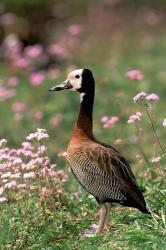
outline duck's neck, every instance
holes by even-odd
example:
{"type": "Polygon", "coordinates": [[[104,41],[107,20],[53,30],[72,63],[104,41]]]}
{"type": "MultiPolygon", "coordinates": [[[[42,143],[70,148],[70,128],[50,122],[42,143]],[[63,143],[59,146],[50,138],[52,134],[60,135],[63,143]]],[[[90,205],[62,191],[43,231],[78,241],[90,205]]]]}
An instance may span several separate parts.
{"type": "Polygon", "coordinates": [[[94,89],[88,93],[81,93],[80,96],[80,108],[77,120],[74,127],[74,131],[73,131],[75,135],[80,134],[88,136],[89,138],[93,138],[93,121],[92,117],[93,113],[94,93],[94,89]]]}

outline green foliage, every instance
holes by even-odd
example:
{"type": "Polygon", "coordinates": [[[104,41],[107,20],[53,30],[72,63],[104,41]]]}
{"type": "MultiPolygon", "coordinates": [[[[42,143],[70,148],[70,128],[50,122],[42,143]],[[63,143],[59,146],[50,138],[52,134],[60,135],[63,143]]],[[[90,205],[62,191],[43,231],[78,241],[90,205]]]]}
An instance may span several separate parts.
{"type": "MultiPolygon", "coordinates": [[[[156,208],[158,216],[155,215],[156,219],[151,218],[147,215],[142,214],[137,209],[121,208],[112,208],[110,216],[110,227],[108,232],[101,235],[88,238],[84,236],[84,230],[89,227],[93,222],[97,223],[98,219],[96,202],[84,192],[80,192],[78,200],[72,200],[69,197],[66,204],[58,208],[51,208],[47,206],[44,207],[35,200],[29,200],[29,206],[23,203],[14,204],[7,207],[5,206],[1,207],[1,214],[0,221],[1,225],[0,238],[1,250],[12,249],[62,249],[66,250],[71,249],[78,249],[82,250],[86,249],[91,250],[96,249],[100,250],[113,249],[119,249],[126,250],[131,249],[135,250],[144,249],[149,250],[153,249],[164,250],[166,246],[166,233],[165,214],[161,215],[162,207],[153,196],[153,191],[149,188],[147,197],[149,201],[153,200],[154,206],[156,208]]],[[[161,204],[165,203],[164,196],[159,195],[161,204]]],[[[160,186],[160,190],[164,190],[164,186],[160,186]]]]}

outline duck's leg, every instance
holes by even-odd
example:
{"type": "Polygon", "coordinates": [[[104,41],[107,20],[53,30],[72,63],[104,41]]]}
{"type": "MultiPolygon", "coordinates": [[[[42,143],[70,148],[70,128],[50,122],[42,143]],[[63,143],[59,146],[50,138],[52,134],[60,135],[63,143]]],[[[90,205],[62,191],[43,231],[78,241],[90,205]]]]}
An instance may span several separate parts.
{"type": "Polygon", "coordinates": [[[101,233],[103,229],[107,228],[108,221],[110,208],[111,207],[110,203],[104,203],[104,205],[103,203],[101,207],[100,216],[99,225],[96,231],[96,235],[97,234],[101,233]]]}

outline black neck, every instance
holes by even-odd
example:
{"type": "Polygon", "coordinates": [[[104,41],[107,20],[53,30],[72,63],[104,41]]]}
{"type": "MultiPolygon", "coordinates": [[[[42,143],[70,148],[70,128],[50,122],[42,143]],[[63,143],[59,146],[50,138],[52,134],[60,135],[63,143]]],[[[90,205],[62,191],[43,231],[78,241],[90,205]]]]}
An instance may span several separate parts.
{"type": "Polygon", "coordinates": [[[84,131],[87,135],[91,136],[92,134],[92,118],[93,112],[94,94],[94,89],[91,91],[90,91],[83,96],[81,101],[79,115],[78,113],[77,124],[77,128],[78,128],[84,131]]]}

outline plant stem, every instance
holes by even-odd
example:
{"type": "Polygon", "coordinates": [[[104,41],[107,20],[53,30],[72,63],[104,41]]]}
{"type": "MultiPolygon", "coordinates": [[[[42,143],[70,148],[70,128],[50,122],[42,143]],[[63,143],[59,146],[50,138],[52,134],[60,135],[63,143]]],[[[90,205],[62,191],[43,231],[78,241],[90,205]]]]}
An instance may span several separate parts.
{"type": "Polygon", "coordinates": [[[160,148],[164,155],[166,154],[161,144],[155,129],[152,119],[148,110],[148,108],[146,104],[144,104],[146,112],[150,121],[152,128],[153,131],[157,141],[160,147],[160,148]]]}

